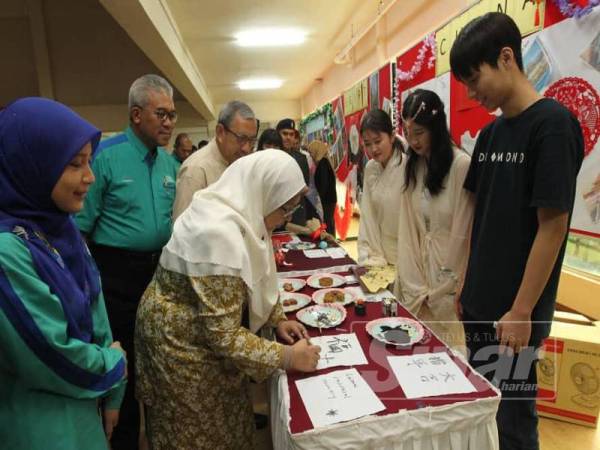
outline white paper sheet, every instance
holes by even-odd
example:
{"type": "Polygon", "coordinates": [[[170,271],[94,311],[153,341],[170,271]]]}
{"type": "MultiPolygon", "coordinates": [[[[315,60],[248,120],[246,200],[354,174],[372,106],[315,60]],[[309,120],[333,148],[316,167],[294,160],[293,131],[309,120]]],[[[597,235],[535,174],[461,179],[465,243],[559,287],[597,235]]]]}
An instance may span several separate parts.
{"type": "Polygon", "coordinates": [[[310,418],[314,428],[351,420],[384,410],[386,408],[355,368],[331,372],[327,374],[299,380],[295,382],[310,418]]]}
{"type": "Polygon", "coordinates": [[[425,353],[406,356],[388,356],[389,363],[397,379],[407,398],[419,398],[462,393],[468,393],[477,391],[461,370],[452,360],[447,353],[425,353]]]}
{"type": "Polygon", "coordinates": [[[308,258],[325,258],[329,257],[329,256],[325,250],[321,249],[310,249],[308,250],[303,250],[304,255],[308,258]]]}
{"type": "Polygon", "coordinates": [[[324,250],[327,252],[328,256],[334,259],[340,259],[345,257],[347,253],[346,252],[343,248],[339,247],[331,247],[333,248],[328,248],[324,250]]]}
{"type": "Polygon", "coordinates": [[[355,333],[350,333],[346,334],[341,334],[324,336],[310,337],[311,344],[321,346],[320,359],[317,368],[317,370],[339,366],[351,366],[368,364],[368,361],[357,338],[355,333]]]}

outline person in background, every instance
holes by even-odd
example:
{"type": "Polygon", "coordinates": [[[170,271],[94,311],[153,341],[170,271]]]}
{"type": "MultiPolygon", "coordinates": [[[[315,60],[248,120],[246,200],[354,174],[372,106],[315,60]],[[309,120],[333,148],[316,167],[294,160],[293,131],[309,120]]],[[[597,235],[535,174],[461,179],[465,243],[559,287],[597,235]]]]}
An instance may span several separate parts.
{"type": "Polygon", "coordinates": [[[470,155],[454,146],[448,131],[444,104],[434,91],[418,89],[409,94],[402,106],[402,124],[408,147],[400,206],[398,213],[397,252],[395,295],[408,310],[426,323],[439,338],[452,347],[464,353],[465,349],[464,333],[454,309],[454,297],[459,279],[465,270],[467,253],[467,237],[472,219],[473,207],[472,195],[462,188],[470,162],[470,155]]]}
{"type": "Polygon", "coordinates": [[[76,217],[76,223],[87,239],[101,276],[108,314],[114,336],[121,342],[129,357],[129,380],[121,411],[120,424],[113,435],[112,446],[114,450],[129,450],[137,448],[140,429],[138,405],[134,397],[135,376],[133,367],[134,359],[133,336],[137,305],[155,270],[162,247],[169,239],[172,228],[172,211],[175,194],[175,182],[178,166],[164,148],[169,142],[177,117],[173,100],[173,89],[165,79],[156,75],[145,75],[132,82],[129,93],[129,125],[123,133],[102,141],[92,166],[97,180],[90,188],[82,210],[76,217]]]}
{"type": "MultiPolygon", "coordinates": [[[[320,228],[321,223],[316,210],[309,205],[307,206],[308,199],[303,195],[298,207],[290,219],[279,231],[283,230],[305,236],[311,236],[316,230],[320,228]]],[[[295,128],[295,121],[291,119],[284,119],[278,122],[276,129],[281,136],[283,143],[283,150],[295,159],[301,170],[305,180],[306,186],[310,185],[310,174],[307,156],[295,148],[300,143],[295,128]]],[[[336,239],[330,234],[324,231],[320,233],[320,238],[332,241],[336,239]]]]}
{"type": "Polygon", "coordinates": [[[201,149],[206,146],[209,142],[210,141],[204,140],[200,140],[198,143],[197,150],[201,149]]]}
{"type": "Polygon", "coordinates": [[[379,109],[375,109],[368,112],[361,122],[360,133],[364,147],[371,159],[365,167],[364,176],[363,193],[360,204],[360,219],[358,241],[358,264],[366,266],[376,266],[395,265],[398,257],[397,249],[399,209],[404,177],[403,174],[406,161],[404,154],[404,145],[399,137],[395,135],[390,117],[387,113],[379,109]]]}
{"type": "Polygon", "coordinates": [[[136,327],[136,368],[140,381],[137,388],[138,397],[145,405],[149,441],[152,449],[253,449],[254,425],[248,380],[263,381],[278,369],[313,372],[319,360],[319,347],[310,344],[304,327],[299,322],[286,320],[279,297],[276,270],[270,233],[288,218],[306,188],[301,171],[290,156],[278,150],[263,150],[234,162],[213,185],[195,195],[190,206],[175,223],[173,235],[163,251],[157,271],[143,298],[138,311],[136,327]],[[283,344],[258,337],[257,333],[263,327],[274,328],[283,344]]]}
{"type": "Polygon", "coordinates": [[[280,134],[276,130],[272,128],[268,128],[262,132],[257,145],[257,150],[272,149],[283,149],[283,142],[280,134]]]}
{"type": "Polygon", "coordinates": [[[554,100],[542,97],[530,83],[523,71],[521,32],[511,16],[500,13],[488,13],[471,21],[461,29],[451,49],[450,58],[452,74],[466,86],[469,97],[477,100],[489,111],[500,109],[501,115],[481,130],[477,139],[464,187],[475,195],[474,216],[470,241],[470,252],[463,286],[457,296],[457,309],[463,320],[471,364],[501,390],[503,396],[496,416],[501,450],[539,448],[536,409],[537,379],[536,369],[537,349],[550,332],[559,279],[576,192],[576,179],[583,160],[583,135],[578,121],[569,110],[554,100]],[[489,366],[495,366],[500,370],[490,371],[489,366]]]}
{"type": "Polygon", "coordinates": [[[0,112],[0,438],[2,449],[55,450],[104,450],[119,421],[119,410],[125,387],[127,368],[125,353],[118,342],[113,341],[107,316],[98,272],[83,240],[70,215],[82,209],[86,193],[94,181],[90,162],[98,146],[100,131],[62,104],[44,98],[24,98],[10,104],[0,112]]]}
{"type": "Polygon", "coordinates": [[[181,133],[176,136],[174,145],[174,149],[172,155],[175,160],[179,166],[193,153],[193,146],[192,142],[187,133],[181,133]]]}
{"type": "Polygon", "coordinates": [[[319,196],[323,210],[323,221],[327,227],[327,232],[335,237],[335,228],[334,213],[337,202],[336,181],[336,177],[329,158],[329,145],[321,141],[315,140],[308,145],[307,150],[316,166],[314,170],[314,183],[319,196]]]}
{"type": "Polygon", "coordinates": [[[208,143],[203,150],[195,153],[182,164],[177,179],[177,190],[173,215],[175,220],[188,207],[194,194],[217,181],[221,175],[230,164],[239,158],[252,153],[257,139],[259,124],[252,109],[245,103],[238,101],[231,101],[225,105],[219,114],[215,138],[208,143]]]}
{"type": "MultiPolygon", "coordinates": [[[[295,159],[301,170],[306,184],[308,186],[310,181],[307,157],[295,149],[296,139],[295,121],[291,119],[284,119],[278,122],[276,129],[279,133],[282,139],[283,145],[282,149],[295,159]]],[[[307,217],[306,204],[306,200],[303,196],[300,203],[300,207],[295,212],[290,222],[291,223],[303,227],[305,227],[307,220],[312,217],[307,217]]]]}

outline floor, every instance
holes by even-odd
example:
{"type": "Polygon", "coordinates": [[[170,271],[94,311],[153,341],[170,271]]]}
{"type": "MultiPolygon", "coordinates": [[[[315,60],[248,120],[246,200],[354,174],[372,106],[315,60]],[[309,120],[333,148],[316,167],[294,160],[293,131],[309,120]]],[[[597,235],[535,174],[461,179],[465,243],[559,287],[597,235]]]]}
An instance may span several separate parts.
{"type": "MultiPolygon", "coordinates": [[[[600,428],[591,428],[551,419],[545,418],[540,418],[539,428],[540,444],[540,450],[565,450],[569,449],[578,450],[600,450],[600,428]]],[[[265,384],[253,385],[253,394],[255,411],[268,414],[268,398],[265,384]]],[[[257,431],[257,449],[262,450],[273,450],[270,434],[270,428],[257,431]]],[[[356,244],[356,240],[349,240],[341,244],[351,256],[356,259],[357,255],[356,244]]],[[[357,236],[358,220],[354,220],[350,228],[349,236],[357,236]]]]}

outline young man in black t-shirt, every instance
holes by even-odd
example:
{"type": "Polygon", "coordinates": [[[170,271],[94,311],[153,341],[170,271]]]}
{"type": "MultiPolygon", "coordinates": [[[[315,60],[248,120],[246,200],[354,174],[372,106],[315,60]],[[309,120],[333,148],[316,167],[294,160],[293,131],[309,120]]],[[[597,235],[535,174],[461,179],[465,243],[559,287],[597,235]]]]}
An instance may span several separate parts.
{"type": "Polygon", "coordinates": [[[478,137],[464,187],[475,195],[475,209],[470,242],[470,253],[462,291],[457,294],[457,308],[463,319],[471,364],[503,391],[497,418],[501,449],[539,449],[535,405],[537,382],[535,368],[536,350],[549,333],[554,310],[556,294],[576,188],[576,177],[583,159],[583,138],[579,124],[570,112],[556,101],[540,96],[523,73],[520,32],[513,20],[505,14],[489,13],[472,21],[461,30],[451,50],[450,59],[452,72],[467,88],[469,95],[491,111],[500,108],[502,114],[482,130],[478,137]]]}

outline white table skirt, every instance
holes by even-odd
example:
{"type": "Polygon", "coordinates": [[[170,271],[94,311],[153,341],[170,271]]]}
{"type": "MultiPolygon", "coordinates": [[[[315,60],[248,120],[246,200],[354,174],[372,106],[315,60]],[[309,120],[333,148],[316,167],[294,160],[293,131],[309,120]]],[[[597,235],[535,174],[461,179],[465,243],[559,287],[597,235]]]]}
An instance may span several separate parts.
{"type": "Polygon", "coordinates": [[[336,424],[291,435],[289,427],[290,418],[289,411],[290,400],[286,373],[280,370],[271,378],[270,386],[271,423],[273,450],[333,450],[367,449],[380,450],[499,450],[497,428],[495,418],[500,399],[500,393],[495,397],[435,407],[427,407],[415,410],[406,410],[383,416],[369,416],[349,422],[336,424]]]}

